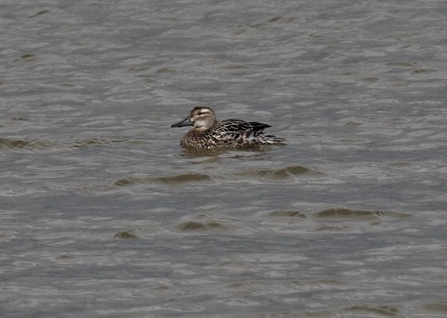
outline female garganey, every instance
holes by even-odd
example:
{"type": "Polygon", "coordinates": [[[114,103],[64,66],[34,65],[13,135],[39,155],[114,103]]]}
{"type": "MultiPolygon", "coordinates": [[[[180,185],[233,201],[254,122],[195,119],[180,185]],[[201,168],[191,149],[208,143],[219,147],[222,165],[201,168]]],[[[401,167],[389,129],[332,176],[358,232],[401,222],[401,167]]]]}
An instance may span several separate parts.
{"type": "Polygon", "coordinates": [[[194,108],[186,119],[171,126],[172,127],[194,126],[195,127],[184,136],[180,143],[183,148],[208,149],[218,147],[235,147],[259,145],[279,145],[283,144],[284,139],[276,137],[272,135],[264,135],[263,130],[271,126],[263,123],[255,122],[248,122],[236,119],[230,119],[221,121],[217,121],[214,113],[212,109],[207,107],[198,106],[194,108]]]}

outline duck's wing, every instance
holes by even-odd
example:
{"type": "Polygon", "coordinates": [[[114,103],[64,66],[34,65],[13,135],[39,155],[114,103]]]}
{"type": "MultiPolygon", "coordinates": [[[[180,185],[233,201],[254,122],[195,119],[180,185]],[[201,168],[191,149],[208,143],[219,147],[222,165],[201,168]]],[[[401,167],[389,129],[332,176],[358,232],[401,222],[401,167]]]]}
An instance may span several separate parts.
{"type": "Polygon", "coordinates": [[[220,122],[214,127],[213,132],[213,137],[223,142],[238,142],[249,141],[253,138],[257,137],[262,133],[264,129],[272,126],[257,122],[248,122],[241,120],[233,119],[229,119],[220,122]]]}
{"type": "Polygon", "coordinates": [[[270,125],[258,122],[248,122],[241,120],[233,119],[229,119],[220,122],[220,128],[229,132],[252,132],[256,134],[261,132],[266,128],[271,127],[270,125]]]}
{"type": "Polygon", "coordinates": [[[249,123],[252,129],[255,133],[255,134],[263,132],[264,129],[272,126],[270,126],[270,125],[258,122],[249,122],[249,123]]]}

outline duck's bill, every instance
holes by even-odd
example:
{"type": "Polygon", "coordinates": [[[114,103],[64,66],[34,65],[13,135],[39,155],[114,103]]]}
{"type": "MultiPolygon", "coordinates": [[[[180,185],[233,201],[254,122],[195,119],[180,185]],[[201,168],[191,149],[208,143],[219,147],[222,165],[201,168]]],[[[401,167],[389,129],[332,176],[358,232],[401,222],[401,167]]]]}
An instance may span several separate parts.
{"type": "Polygon", "coordinates": [[[193,124],[192,120],[191,122],[189,115],[187,118],[182,121],[172,125],[171,127],[175,127],[192,126],[193,124]]]}

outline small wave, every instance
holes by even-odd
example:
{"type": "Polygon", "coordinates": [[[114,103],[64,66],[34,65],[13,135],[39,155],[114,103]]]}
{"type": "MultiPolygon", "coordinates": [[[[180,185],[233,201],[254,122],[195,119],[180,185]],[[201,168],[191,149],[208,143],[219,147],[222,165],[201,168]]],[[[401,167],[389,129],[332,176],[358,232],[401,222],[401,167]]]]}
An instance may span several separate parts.
{"type": "Polygon", "coordinates": [[[364,219],[373,218],[388,219],[392,220],[395,219],[399,219],[407,217],[411,217],[411,215],[407,214],[390,211],[368,210],[364,210],[345,208],[329,208],[318,212],[312,213],[312,216],[316,218],[331,219],[364,219]]]}
{"type": "Polygon", "coordinates": [[[428,310],[431,311],[439,312],[443,313],[447,313],[447,302],[441,302],[437,303],[429,303],[424,305],[423,307],[428,310]]]}
{"type": "Polygon", "coordinates": [[[279,210],[281,211],[274,211],[267,213],[267,216],[270,217],[278,217],[297,218],[307,218],[307,216],[303,213],[300,211],[295,210],[293,211],[285,211],[279,210]]]}
{"type": "Polygon", "coordinates": [[[18,140],[4,138],[0,138],[0,150],[7,150],[5,149],[14,150],[22,149],[35,150],[44,150],[55,146],[55,144],[50,142],[38,141],[32,141],[17,139],[18,140]]]}
{"type": "Polygon", "coordinates": [[[104,138],[90,138],[92,139],[78,140],[68,143],[66,143],[67,146],[71,148],[85,148],[95,146],[101,146],[114,144],[119,143],[129,143],[129,141],[120,140],[116,140],[104,138]]]}
{"type": "Polygon", "coordinates": [[[122,239],[130,239],[139,238],[136,235],[128,231],[121,231],[123,232],[119,232],[115,234],[114,234],[113,238],[122,239]]]}
{"type": "Polygon", "coordinates": [[[399,309],[395,307],[387,306],[383,305],[383,306],[378,305],[380,306],[358,306],[348,307],[343,310],[351,312],[363,313],[365,314],[369,313],[388,316],[393,316],[398,315],[399,311],[399,309]]]}
{"type": "Polygon", "coordinates": [[[186,173],[188,174],[183,174],[171,176],[156,177],[140,178],[131,176],[127,177],[121,178],[111,183],[104,186],[105,188],[129,187],[139,185],[159,184],[168,185],[178,185],[192,183],[209,183],[214,182],[213,178],[209,175],[197,173],[186,173]]]}
{"type": "Polygon", "coordinates": [[[138,141],[116,140],[104,138],[94,138],[82,140],[66,141],[57,141],[35,140],[13,139],[4,138],[0,138],[0,150],[19,150],[42,151],[49,150],[53,151],[75,149],[81,149],[89,147],[95,147],[109,145],[121,144],[126,146],[143,143],[144,142],[138,141]]]}
{"type": "Polygon", "coordinates": [[[186,173],[188,174],[183,174],[179,175],[163,177],[151,178],[150,181],[152,183],[161,183],[167,185],[174,185],[188,183],[209,183],[214,181],[212,177],[206,174],[196,173],[186,173]]]}
{"type": "Polygon", "coordinates": [[[145,183],[144,179],[132,177],[124,177],[126,178],[122,178],[115,181],[111,184],[108,186],[115,187],[125,187],[134,185],[139,184],[145,183]]]}
{"type": "Polygon", "coordinates": [[[217,221],[200,221],[196,220],[194,221],[189,221],[183,222],[177,225],[176,227],[178,231],[183,232],[193,232],[214,231],[224,231],[228,229],[228,227],[221,223],[217,221]]]}
{"type": "Polygon", "coordinates": [[[316,170],[302,166],[298,165],[296,166],[289,166],[284,168],[274,169],[259,169],[246,171],[234,174],[237,176],[242,177],[246,177],[254,179],[258,179],[268,181],[287,181],[294,178],[299,176],[306,177],[318,177],[324,175],[324,174],[316,170]]]}
{"type": "Polygon", "coordinates": [[[324,225],[320,226],[315,227],[315,231],[328,232],[346,232],[351,230],[348,227],[344,226],[325,225],[324,225]]]}

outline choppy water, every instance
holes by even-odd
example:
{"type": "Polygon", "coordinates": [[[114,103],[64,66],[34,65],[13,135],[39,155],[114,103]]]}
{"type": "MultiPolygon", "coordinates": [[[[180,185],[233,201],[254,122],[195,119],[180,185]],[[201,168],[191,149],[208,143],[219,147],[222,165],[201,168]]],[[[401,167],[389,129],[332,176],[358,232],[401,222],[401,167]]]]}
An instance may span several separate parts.
{"type": "Polygon", "coordinates": [[[0,261],[0,303],[2,317],[439,317],[447,315],[447,168],[446,125],[447,5],[445,1],[102,1],[21,1],[3,1],[0,5],[0,261]],[[287,138],[287,145],[265,149],[200,153],[182,151],[178,144],[186,129],[169,129],[197,104],[213,107],[219,119],[238,118],[270,123],[269,133],[287,138]]]}

